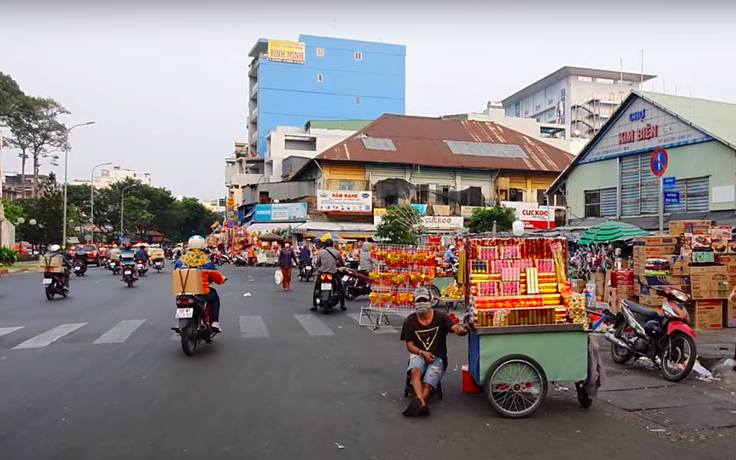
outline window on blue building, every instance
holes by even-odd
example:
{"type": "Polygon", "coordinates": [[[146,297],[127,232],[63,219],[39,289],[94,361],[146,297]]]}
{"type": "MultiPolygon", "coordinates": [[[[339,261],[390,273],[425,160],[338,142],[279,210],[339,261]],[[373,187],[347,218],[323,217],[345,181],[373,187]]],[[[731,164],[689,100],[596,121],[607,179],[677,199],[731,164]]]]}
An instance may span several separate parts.
{"type": "Polygon", "coordinates": [[[324,48],[316,48],[316,55],[319,57],[324,57],[324,48]]]}
{"type": "Polygon", "coordinates": [[[356,60],[361,61],[362,59],[362,52],[358,51],[357,50],[354,54],[355,61],[356,60]]]}
{"type": "Polygon", "coordinates": [[[318,74],[317,77],[317,81],[320,83],[324,82],[323,81],[323,76],[322,74],[318,74]]]}

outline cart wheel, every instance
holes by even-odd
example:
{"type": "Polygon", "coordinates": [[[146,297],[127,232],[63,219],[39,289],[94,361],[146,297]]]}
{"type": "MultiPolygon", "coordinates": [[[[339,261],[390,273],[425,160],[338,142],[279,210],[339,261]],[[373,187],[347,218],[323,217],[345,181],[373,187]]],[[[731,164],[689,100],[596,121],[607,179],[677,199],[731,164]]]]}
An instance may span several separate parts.
{"type": "Polygon", "coordinates": [[[593,401],[588,394],[586,389],[584,383],[578,382],[577,381],[576,386],[578,400],[580,404],[583,408],[587,409],[591,407],[593,401]]]}
{"type": "Polygon", "coordinates": [[[503,417],[515,419],[527,417],[536,411],[544,401],[548,388],[548,383],[545,373],[539,364],[528,356],[520,355],[508,355],[495,362],[486,373],[485,385],[485,392],[494,410],[503,417]]]}
{"type": "Polygon", "coordinates": [[[441,293],[440,289],[436,286],[432,285],[429,289],[430,293],[432,296],[432,302],[431,307],[434,308],[438,306],[441,299],[441,293]]]}

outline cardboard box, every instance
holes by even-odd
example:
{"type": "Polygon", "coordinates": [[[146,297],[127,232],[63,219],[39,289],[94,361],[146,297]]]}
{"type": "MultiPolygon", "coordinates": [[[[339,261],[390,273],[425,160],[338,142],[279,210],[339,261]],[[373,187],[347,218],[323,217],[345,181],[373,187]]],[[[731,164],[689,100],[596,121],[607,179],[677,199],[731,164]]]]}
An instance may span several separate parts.
{"type": "Polygon", "coordinates": [[[712,299],[727,299],[731,293],[731,289],[727,288],[723,290],[707,290],[695,289],[691,294],[691,298],[695,300],[712,299]]]}
{"type": "Polygon", "coordinates": [[[670,246],[646,246],[642,247],[639,251],[639,255],[644,257],[645,259],[650,258],[657,258],[663,256],[673,255],[678,253],[677,246],[672,245],[670,246]]]}
{"type": "Polygon", "coordinates": [[[696,301],[694,307],[687,308],[691,322],[695,329],[721,329],[723,324],[723,300],[714,299],[696,301]]]}
{"type": "Polygon", "coordinates": [[[624,285],[629,285],[633,286],[634,282],[634,270],[620,270],[618,271],[613,271],[611,277],[611,285],[616,287],[624,285]]]}
{"type": "Polygon", "coordinates": [[[690,266],[691,277],[697,277],[703,275],[713,275],[720,274],[725,277],[728,273],[728,268],[723,265],[714,265],[710,266],[690,266]]]}
{"type": "Polygon", "coordinates": [[[634,241],[634,246],[671,246],[679,244],[679,235],[677,236],[653,236],[637,237],[634,241]]]}
{"type": "Polygon", "coordinates": [[[198,295],[203,295],[203,286],[202,271],[198,269],[189,268],[187,269],[174,270],[172,273],[173,283],[173,292],[174,296],[183,294],[198,295]]]}
{"type": "Polygon", "coordinates": [[[698,221],[669,221],[669,231],[670,235],[677,236],[687,233],[709,233],[710,227],[714,225],[714,221],[708,220],[702,220],[698,221]]]}
{"type": "Polygon", "coordinates": [[[665,299],[656,295],[639,295],[639,304],[649,307],[661,307],[665,299]]]}
{"type": "Polygon", "coordinates": [[[670,265],[670,271],[671,275],[680,276],[690,276],[690,271],[689,258],[681,255],[673,255],[668,257],[670,265]]]}
{"type": "Polygon", "coordinates": [[[42,267],[63,267],[63,258],[60,256],[49,257],[41,256],[39,259],[39,265],[42,267]]]}
{"type": "Polygon", "coordinates": [[[716,257],[716,263],[724,265],[732,266],[736,266],[736,255],[727,255],[717,254],[716,257]]]}
{"type": "Polygon", "coordinates": [[[685,287],[691,285],[691,277],[687,276],[656,276],[640,275],[638,278],[638,284],[645,286],[673,286],[682,290],[685,287]]]}
{"type": "Polygon", "coordinates": [[[736,304],[730,300],[725,302],[724,301],[723,322],[723,326],[732,328],[736,327],[736,304]]]}
{"type": "Polygon", "coordinates": [[[618,297],[625,296],[633,296],[635,292],[634,287],[634,285],[619,285],[616,289],[616,293],[618,297]]]}

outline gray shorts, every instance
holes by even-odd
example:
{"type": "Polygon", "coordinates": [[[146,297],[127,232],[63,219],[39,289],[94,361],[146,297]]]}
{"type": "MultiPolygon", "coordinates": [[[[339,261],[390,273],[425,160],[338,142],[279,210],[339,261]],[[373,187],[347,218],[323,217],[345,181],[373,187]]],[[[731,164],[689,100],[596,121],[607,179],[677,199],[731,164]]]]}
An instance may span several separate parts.
{"type": "Polygon", "coordinates": [[[436,358],[433,364],[428,364],[424,358],[418,355],[410,354],[410,358],[407,372],[410,376],[412,369],[418,369],[423,373],[422,382],[425,384],[429,384],[433,389],[437,389],[438,386],[445,371],[444,364],[442,358],[436,358]]]}

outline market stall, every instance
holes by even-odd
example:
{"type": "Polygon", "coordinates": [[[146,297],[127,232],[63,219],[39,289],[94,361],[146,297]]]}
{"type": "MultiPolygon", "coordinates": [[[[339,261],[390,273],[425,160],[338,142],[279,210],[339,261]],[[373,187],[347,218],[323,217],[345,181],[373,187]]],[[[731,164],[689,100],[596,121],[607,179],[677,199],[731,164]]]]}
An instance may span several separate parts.
{"type": "Polygon", "coordinates": [[[576,382],[580,404],[587,409],[592,403],[583,383],[588,376],[588,322],[583,295],[572,292],[567,278],[567,243],[563,238],[475,237],[471,236],[466,240],[466,295],[475,328],[469,335],[469,373],[476,385],[484,390],[493,408],[504,417],[513,418],[526,417],[538,409],[546,397],[549,382],[570,381],[576,382]]]}

